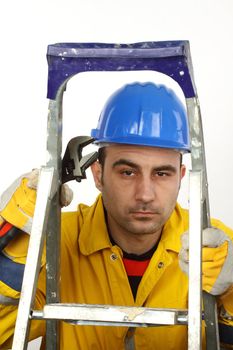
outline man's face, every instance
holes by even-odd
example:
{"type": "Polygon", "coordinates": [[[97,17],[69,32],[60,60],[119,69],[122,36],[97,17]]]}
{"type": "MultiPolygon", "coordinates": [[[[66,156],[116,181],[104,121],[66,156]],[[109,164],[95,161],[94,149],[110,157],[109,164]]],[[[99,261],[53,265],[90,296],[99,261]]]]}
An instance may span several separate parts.
{"type": "Polygon", "coordinates": [[[185,167],[180,165],[180,154],[176,151],[160,148],[125,145],[112,145],[105,148],[106,155],[103,169],[99,163],[95,163],[92,167],[93,174],[96,186],[102,193],[104,205],[107,213],[108,223],[111,232],[114,231],[114,236],[119,232],[129,235],[146,235],[161,232],[163,226],[171,214],[175,206],[180,186],[180,182],[185,172],[185,167]]]}

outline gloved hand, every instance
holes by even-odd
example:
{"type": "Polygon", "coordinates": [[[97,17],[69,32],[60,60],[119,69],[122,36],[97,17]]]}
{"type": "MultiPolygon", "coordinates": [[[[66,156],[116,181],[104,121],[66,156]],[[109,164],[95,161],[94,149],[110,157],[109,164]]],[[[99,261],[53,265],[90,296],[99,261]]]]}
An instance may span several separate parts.
{"type": "MultiPolygon", "coordinates": [[[[39,169],[35,169],[29,173],[23,175],[16,180],[2,195],[0,199],[0,215],[3,220],[11,224],[25,232],[30,234],[32,225],[32,219],[34,212],[36,197],[36,191],[38,183],[39,175],[39,169]]],[[[73,193],[67,184],[61,185],[61,192],[60,199],[62,207],[69,205],[71,202],[73,197],[73,193]]]]}
{"type": "MultiPolygon", "coordinates": [[[[233,283],[233,246],[232,241],[229,236],[222,231],[216,228],[208,228],[203,231],[202,265],[202,289],[214,295],[220,295],[224,293],[233,283]]],[[[179,256],[179,263],[182,270],[188,275],[189,255],[189,241],[188,232],[185,232],[181,238],[182,247],[179,256]]]]}
{"type": "MultiPolygon", "coordinates": [[[[67,184],[63,184],[61,187],[60,197],[60,201],[61,207],[65,207],[69,205],[71,202],[73,198],[73,192],[67,184]]],[[[28,178],[27,187],[31,188],[32,189],[37,190],[38,183],[39,177],[39,169],[33,169],[32,172],[29,173],[27,177],[28,178]]]]}

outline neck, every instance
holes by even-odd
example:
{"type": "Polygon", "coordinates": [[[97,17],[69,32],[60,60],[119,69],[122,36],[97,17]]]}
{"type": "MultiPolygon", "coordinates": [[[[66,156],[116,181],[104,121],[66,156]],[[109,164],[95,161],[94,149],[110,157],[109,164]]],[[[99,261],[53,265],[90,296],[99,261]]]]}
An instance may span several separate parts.
{"type": "Polygon", "coordinates": [[[159,239],[155,240],[147,240],[145,243],[145,240],[141,240],[138,236],[138,238],[134,240],[123,241],[125,240],[117,239],[120,237],[113,237],[113,234],[112,237],[115,243],[125,252],[129,254],[132,254],[141,255],[149,251],[150,250],[158,243],[159,239]]]}
{"type": "Polygon", "coordinates": [[[122,230],[115,228],[117,227],[112,228],[110,223],[108,223],[108,228],[112,238],[115,243],[124,251],[130,254],[135,254],[140,255],[146,252],[147,252],[155,246],[159,242],[162,230],[162,229],[159,230],[153,233],[147,234],[136,234],[129,232],[122,232],[122,230]]]}

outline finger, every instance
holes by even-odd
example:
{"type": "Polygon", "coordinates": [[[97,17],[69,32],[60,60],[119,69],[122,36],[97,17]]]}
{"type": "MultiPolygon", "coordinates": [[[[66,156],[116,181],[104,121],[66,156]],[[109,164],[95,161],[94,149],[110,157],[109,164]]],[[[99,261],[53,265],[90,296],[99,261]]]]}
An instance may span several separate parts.
{"type": "Polygon", "coordinates": [[[223,244],[224,241],[229,240],[226,234],[222,231],[216,228],[210,227],[212,228],[206,228],[203,232],[202,242],[203,246],[213,247],[217,247],[223,244]]]}
{"type": "Polygon", "coordinates": [[[215,263],[220,262],[223,264],[228,252],[228,243],[226,240],[221,246],[214,248],[207,247],[203,247],[202,252],[202,261],[206,262],[208,261],[217,262],[215,263]]]}
{"type": "Polygon", "coordinates": [[[188,232],[186,232],[181,236],[181,240],[182,248],[188,250],[189,248],[189,236],[188,232]]]}
{"type": "Polygon", "coordinates": [[[31,173],[27,176],[28,179],[27,186],[32,189],[37,189],[39,176],[39,169],[33,169],[31,173]]]}
{"type": "Polygon", "coordinates": [[[61,193],[60,198],[61,206],[63,207],[68,206],[71,202],[73,198],[73,192],[67,184],[63,184],[61,187],[61,193]]]}
{"type": "Polygon", "coordinates": [[[189,254],[188,250],[182,249],[181,250],[179,254],[179,259],[185,262],[189,262],[189,254]]]}

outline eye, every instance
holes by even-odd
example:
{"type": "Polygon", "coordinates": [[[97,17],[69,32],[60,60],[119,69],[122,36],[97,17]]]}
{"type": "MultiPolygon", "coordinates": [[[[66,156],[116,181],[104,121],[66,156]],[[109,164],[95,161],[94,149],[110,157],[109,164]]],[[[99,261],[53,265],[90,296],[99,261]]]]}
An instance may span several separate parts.
{"type": "Polygon", "coordinates": [[[136,173],[132,170],[124,170],[120,173],[128,177],[132,176],[136,173]]]}
{"type": "Polygon", "coordinates": [[[136,175],[137,174],[137,170],[133,168],[129,167],[121,167],[123,168],[119,168],[119,171],[118,169],[120,175],[126,178],[132,177],[136,175]]]}
{"type": "Polygon", "coordinates": [[[164,177],[169,176],[169,173],[167,172],[162,171],[158,171],[157,173],[156,171],[156,176],[160,177],[164,177]]]}

